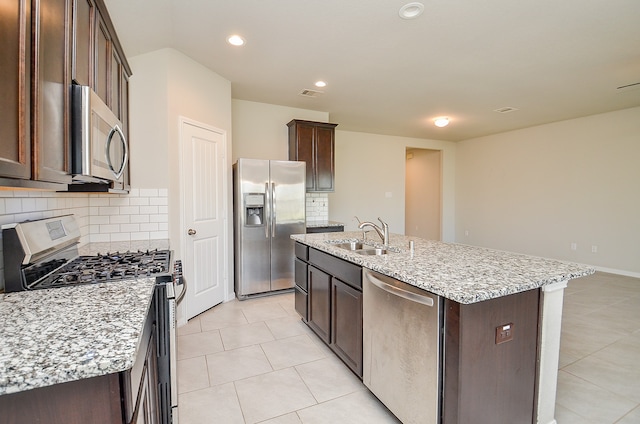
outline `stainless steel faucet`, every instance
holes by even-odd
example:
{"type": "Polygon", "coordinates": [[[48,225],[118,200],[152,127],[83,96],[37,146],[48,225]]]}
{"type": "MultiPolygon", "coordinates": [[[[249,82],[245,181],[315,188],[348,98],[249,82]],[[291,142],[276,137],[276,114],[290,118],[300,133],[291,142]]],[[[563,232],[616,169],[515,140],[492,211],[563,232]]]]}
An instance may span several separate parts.
{"type": "Polygon", "coordinates": [[[382,228],[374,223],[366,221],[359,224],[359,228],[362,229],[367,226],[371,227],[376,231],[383,242],[384,245],[387,246],[389,245],[389,235],[388,224],[383,221],[378,217],[378,219],[382,225],[382,228]]]}

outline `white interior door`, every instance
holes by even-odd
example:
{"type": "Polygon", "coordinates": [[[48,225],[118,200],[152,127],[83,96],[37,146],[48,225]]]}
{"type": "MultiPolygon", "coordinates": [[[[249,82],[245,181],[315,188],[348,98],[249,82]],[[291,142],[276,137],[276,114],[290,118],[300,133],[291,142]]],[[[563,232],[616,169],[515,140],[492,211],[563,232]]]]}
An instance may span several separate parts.
{"type": "Polygon", "coordinates": [[[225,282],[227,274],[227,225],[226,208],[227,190],[226,132],[182,119],[181,124],[182,164],[183,218],[184,246],[183,268],[188,287],[185,297],[186,309],[186,320],[193,317],[223,301],[225,296],[225,282]]]}

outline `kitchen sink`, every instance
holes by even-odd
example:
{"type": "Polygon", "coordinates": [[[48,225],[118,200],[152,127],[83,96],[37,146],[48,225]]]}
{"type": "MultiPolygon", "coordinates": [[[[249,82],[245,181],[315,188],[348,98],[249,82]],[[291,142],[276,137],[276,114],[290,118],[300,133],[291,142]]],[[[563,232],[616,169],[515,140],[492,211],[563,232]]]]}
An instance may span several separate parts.
{"type": "Polygon", "coordinates": [[[365,249],[355,250],[355,254],[356,253],[363,255],[382,255],[387,254],[387,250],[386,249],[378,248],[372,248],[370,249],[365,249]]]}
{"type": "Polygon", "coordinates": [[[337,244],[334,246],[341,248],[354,251],[363,249],[365,247],[363,243],[357,242],[348,242],[344,243],[337,244]]]}

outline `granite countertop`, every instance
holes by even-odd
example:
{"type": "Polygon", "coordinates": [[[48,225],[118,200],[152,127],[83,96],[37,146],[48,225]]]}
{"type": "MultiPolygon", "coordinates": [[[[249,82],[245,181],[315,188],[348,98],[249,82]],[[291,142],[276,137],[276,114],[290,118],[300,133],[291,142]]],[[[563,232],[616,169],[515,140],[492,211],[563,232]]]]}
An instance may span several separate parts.
{"type": "MultiPolygon", "coordinates": [[[[335,233],[299,234],[290,236],[296,241],[428,291],[463,304],[468,304],[538,288],[546,285],[592,274],[596,271],[588,266],[555,260],[467,245],[442,242],[394,234],[390,235],[388,251],[386,255],[374,256],[362,255],[336,246],[336,244],[349,241],[362,241],[362,231],[335,233]],[[414,253],[409,252],[409,240],[414,241],[414,253]]],[[[378,247],[383,247],[378,236],[368,233],[366,244],[378,247]]]]}
{"type": "Polygon", "coordinates": [[[309,228],[330,227],[338,227],[343,226],[345,225],[341,222],[331,221],[325,220],[321,220],[323,221],[307,221],[306,223],[306,227],[309,228]]]}
{"type": "Polygon", "coordinates": [[[134,365],[142,330],[154,292],[155,278],[140,278],[133,280],[127,280],[60,288],[0,294],[0,320],[2,327],[0,334],[0,395],[13,393],[60,383],[125,371],[134,365]]]}

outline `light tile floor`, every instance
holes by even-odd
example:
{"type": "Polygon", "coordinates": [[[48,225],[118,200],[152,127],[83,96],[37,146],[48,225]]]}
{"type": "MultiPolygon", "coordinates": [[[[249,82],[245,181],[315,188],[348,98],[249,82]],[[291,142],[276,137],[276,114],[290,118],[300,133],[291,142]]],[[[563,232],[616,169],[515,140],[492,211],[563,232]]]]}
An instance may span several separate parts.
{"type": "MultiPolygon", "coordinates": [[[[294,309],[293,293],[241,301],[235,300],[218,306],[191,320],[179,329],[178,358],[180,424],[223,424],[266,423],[273,424],[400,423],[300,320],[294,309]]],[[[640,279],[600,273],[591,276],[570,282],[565,294],[556,413],[557,424],[640,424],[640,279]]]]}

